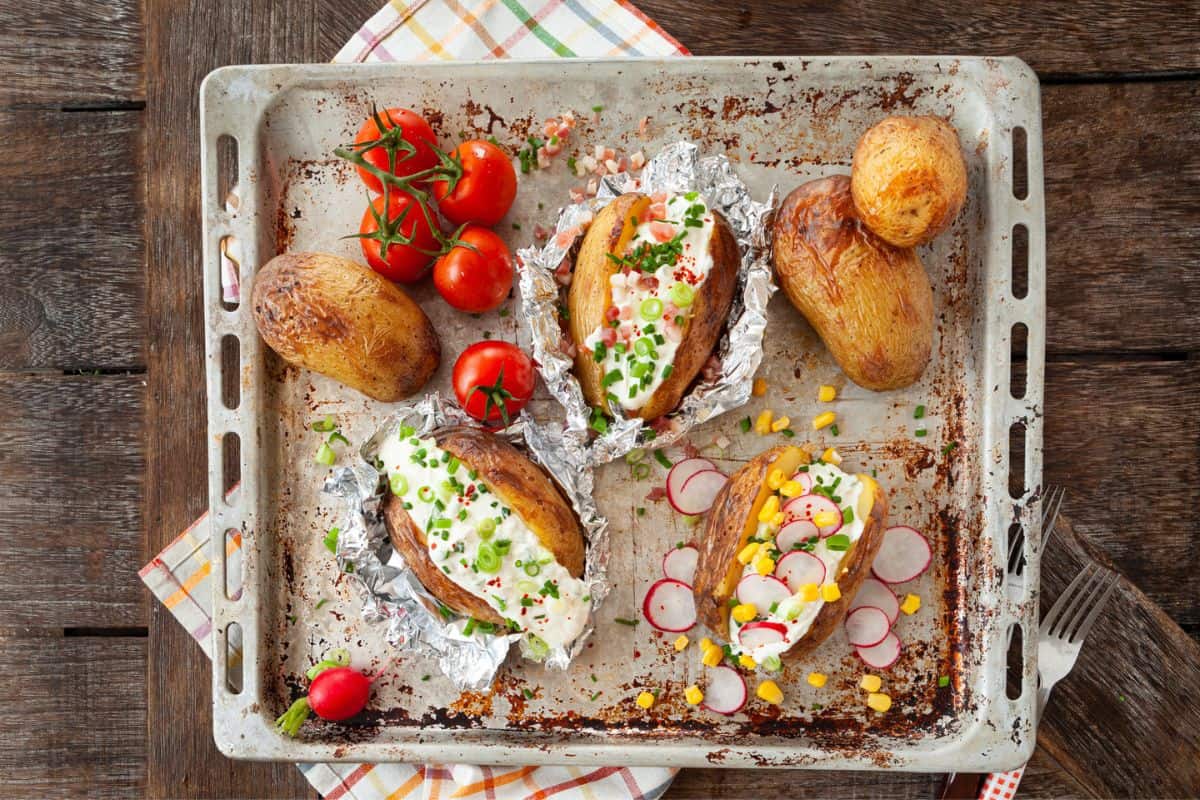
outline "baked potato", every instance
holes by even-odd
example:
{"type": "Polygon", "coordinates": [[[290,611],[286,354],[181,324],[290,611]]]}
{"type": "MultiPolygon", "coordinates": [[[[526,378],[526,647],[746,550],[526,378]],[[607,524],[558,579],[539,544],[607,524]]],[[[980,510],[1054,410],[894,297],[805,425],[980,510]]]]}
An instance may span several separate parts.
{"type": "Polygon", "coordinates": [[[913,247],[927,243],[948,228],[963,206],[967,190],[967,172],[957,131],[945,120],[932,116],[911,117],[891,116],[876,124],[860,138],[853,156],[851,187],[854,205],[860,218],[880,238],[897,247],[913,247]]]}
{"type": "Polygon", "coordinates": [[[324,374],[379,401],[392,402],[412,395],[422,388],[438,368],[441,346],[433,326],[422,310],[405,292],[370,269],[335,255],[298,251],[277,256],[260,269],[254,280],[251,302],[256,326],[266,344],[287,362],[324,374]]]}
{"type": "Polygon", "coordinates": [[[567,500],[544,472],[510,444],[483,430],[465,427],[447,427],[421,438],[404,426],[380,446],[379,455],[390,486],[382,511],[391,543],[426,589],[450,610],[473,619],[472,627],[526,632],[530,641],[553,647],[569,643],[580,633],[588,615],[587,586],[583,581],[585,545],[582,528],[567,500]]]}
{"type": "Polygon", "coordinates": [[[813,461],[803,448],[784,445],[763,452],[734,473],[716,498],[705,524],[693,587],[699,621],[730,643],[736,653],[749,655],[760,664],[771,658],[798,659],[813,651],[843,620],[857,590],[868,575],[883,538],[887,511],[886,498],[870,475],[848,475],[831,462],[813,461]]]}
{"type": "Polygon", "coordinates": [[[929,279],[915,251],[893,247],[870,231],[857,217],[851,198],[850,177],[839,175],[808,182],[789,193],[773,222],[774,241],[773,260],[777,280],[790,300],[814,328],[846,375],[858,385],[874,390],[888,390],[908,386],[920,378],[930,359],[933,335],[933,301],[929,279]]]}
{"type": "Polygon", "coordinates": [[[704,366],[720,339],[735,292],[740,263],[740,253],[728,222],[696,193],[652,197],[631,192],[618,197],[598,213],[579,247],[567,300],[570,332],[576,348],[575,371],[588,405],[612,416],[617,405],[625,416],[652,420],[673,411],[704,366]]]}

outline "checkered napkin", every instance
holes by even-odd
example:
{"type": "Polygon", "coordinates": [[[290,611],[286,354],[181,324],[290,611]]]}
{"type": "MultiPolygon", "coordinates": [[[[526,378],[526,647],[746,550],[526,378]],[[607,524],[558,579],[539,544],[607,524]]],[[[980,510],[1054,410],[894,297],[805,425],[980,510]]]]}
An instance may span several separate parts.
{"type": "MultiPolygon", "coordinates": [[[[659,57],[689,55],[686,49],[630,3],[620,0],[485,0],[393,0],[365,24],[335,57],[337,63],[509,58],[645,56],[659,57]]],[[[560,797],[569,800],[624,798],[652,800],[666,792],[676,771],[664,768],[502,767],[491,768],[466,765],[350,764],[300,764],[300,769],[313,787],[328,800],[385,800],[451,798],[502,800],[560,797]]],[[[139,573],[146,585],[212,657],[210,532],[206,514],[184,531],[139,573]]],[[[239,535],[225,543],[230,586],[241,582],[241,539],[239,535]]],[[[236,254],[231,253],[225,294],[237,295],[236,254]]],[[[240,655],[240,642],[231,641],[234,664],[240,655]]]]}

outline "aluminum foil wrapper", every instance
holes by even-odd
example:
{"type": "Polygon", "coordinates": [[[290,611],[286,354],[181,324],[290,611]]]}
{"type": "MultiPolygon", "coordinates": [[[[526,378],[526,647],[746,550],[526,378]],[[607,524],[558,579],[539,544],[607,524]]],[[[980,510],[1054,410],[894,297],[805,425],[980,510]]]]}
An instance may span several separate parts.
{"type": "MultiPolygon", "coordinates": [[[[454,615],[447,619],[439,610],[441,604],[424,587],[392,547],[381,512],[388,489],[384,475],[373,465],[383,437],[397,435],[402,424],[414,427],[420,437],[448,425],[479,425],[456,406],[434,393],[404,407],[389,418],[360,449],[360,459],[354,466],[338,468],[324,486],[324,491],[344,499],[347,507],[337,542],[337,559],[343,570],[353,569],[346,577],[355,583],[363,599],[362,616],[368,623],[386,625],[386,637],[391,645],[435,659],[443,673],[461,689],[482,689],[489,686],[514,643],[525,649],[523,634],[464,634],[467,618],[454,615]]],[[[520,447],[555,478],[580,519],[588,542],[584,578],[590,589],[592,618],[572,645],[553,649],[542,661],[547,668],[564,669],[581,650],[594,627],[594,612],[609,591],[605,573],[609,555],[608,522],[598,513],[593,497],[593,471],[579,466],[579,451],[564,442],[561,430],[542,428],[522,414],[501,436],[520,447]]]]}
{"type": "Polygon", "coordinates": [[[638,179],[626,174],[607,176],[602,181],[596,197],[560,209],[555,233],[544,246],[521,249],[518,254],[521,313],[529,325],[533,354],[547,388],[566,410],[565,436],[585,458],[579,464],[601,465],[651,442],[658,448],[674,443],[695,426],[748,402],[754,376],[762,357],[762,342],[767,320],[767,305],[774,291],[769,260],[769,220],[779,198],[773,189],[766,202],[755,202],[725,155],[700,157],[697,145],[682,141],[668,146],[647,163],[638,179]],[[610,423],[606,433],[591,438],[590,410],[572,370],[574,361],[566,349],[569,341],[560,325],[561,286],[555,274],[574,246],[574,238],[559,233],[584,230],[596,213],[622,192],[637,190],[644,193],[699,191],[709,206],[722,212],[732,227],[741,255],[739,282],[724,335],[716,351],[721,370],[714,380],[702,379],[667,418],[651,427],[639,418],[618,418],[610,423]]]}

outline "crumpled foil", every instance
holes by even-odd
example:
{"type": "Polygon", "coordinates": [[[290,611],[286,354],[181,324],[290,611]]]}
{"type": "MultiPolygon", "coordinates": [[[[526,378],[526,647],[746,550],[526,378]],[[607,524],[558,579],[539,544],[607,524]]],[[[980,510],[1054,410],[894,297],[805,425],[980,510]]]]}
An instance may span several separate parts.
{"type": "Polygon", "coordinates": [[[572,441],[593,467],[608,462],[652,441],[655,447],[671,445],[693,427],[748,402],[754,374],[762,358],[762,342],[767,320],[767,305],[776,287],[772,284],[767,226],[779,196],[773,189],[766,202],[756,202],[724,154],[701,158],[696,145],[681,141],[666,147],[646,164],[638,182],[626,173],[603,178],[596,197],[560,209],[555,231],[584,230],[595,214],[621,193],[635,190],[645,193],[699,191],[709,206],[723,212],[733,230],[742,257],[739,281],[725,333],[716,350],[721,368],[716,380],[701,380],[683,399],[678,408],[653,430],[640,418],[620,418],[610,421],[607,433],[590,438],[591,410],[573,373],[573,360],[565,348],[568,340],[560,326],[560,285],[554,275],[576,242],[559,243],[555,235],[544,246],[521,249],[518,253],[521,312],[529,326],[534,357],[547,388],[566,410],[565,440],[572,441]]]}
{"type": "MultiPolygon", "coordinates": [[[[393,414],[360,449],[361,460],[353,466],[338,468],[325,484],[324,491],[344,499],[348,508],[337,540],[337,559],[343,571],[353,568],[346,577],[356,585],[363,599],[362,616],[369,624],[385,624],[388,643],[435,659],[443,673],[461,689],[482,689],[489,685],[515,642],[525,648],[523,634],[463,634],[468,619],[454,615],[448,619],[439,611],[440,602],[427,591],[392,546],[381,513],[387,490],[386,477],[373,465],[383,437],[396,436],[401,425],[412,425],[420,437],[446,426],[479,424],[435,392],[393,414]]],[[[594,612],[609,591],[605,573],[609,555],[608,522],[598,512],[593,497],[592,469],[580,466],[579,451],[563,441],[562,432],[539,427],[522,414],[507,430],[497,434],[520,446],[557,481],[579,517],[587,540],[584,580],[590,587],[592,617],[578,638],[567,647],[554,648],[542,661],[548,668],[565,669],[583,647],[594,626],[594,612]]]]}

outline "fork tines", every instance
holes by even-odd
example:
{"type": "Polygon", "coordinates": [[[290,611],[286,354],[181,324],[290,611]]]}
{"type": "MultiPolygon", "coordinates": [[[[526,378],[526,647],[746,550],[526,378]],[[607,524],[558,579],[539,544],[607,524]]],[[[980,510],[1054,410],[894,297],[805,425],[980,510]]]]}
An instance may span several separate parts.
{"type": "Polygon", "coordinates": [[[1041,623],[1041,637],[1056,637],[1072,644],[1083,640],[1118,584],[1118,576],[1112,571],[1093,563],[1088,563],[1060,596],[1041,623]]]}

